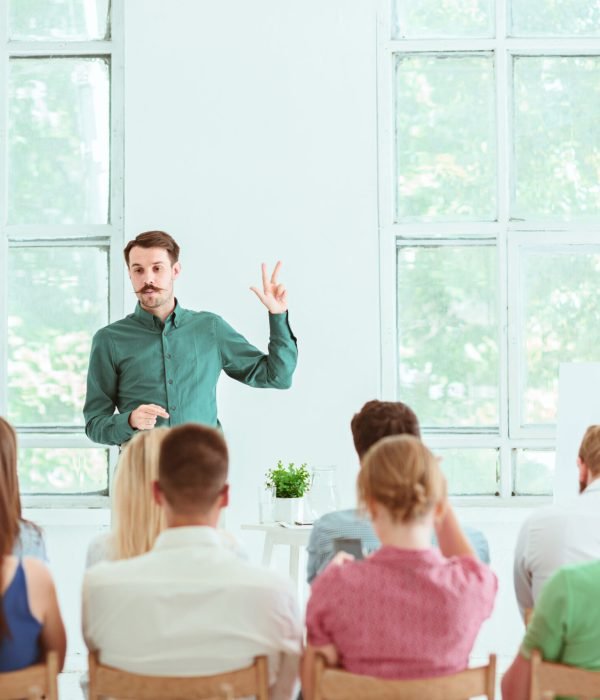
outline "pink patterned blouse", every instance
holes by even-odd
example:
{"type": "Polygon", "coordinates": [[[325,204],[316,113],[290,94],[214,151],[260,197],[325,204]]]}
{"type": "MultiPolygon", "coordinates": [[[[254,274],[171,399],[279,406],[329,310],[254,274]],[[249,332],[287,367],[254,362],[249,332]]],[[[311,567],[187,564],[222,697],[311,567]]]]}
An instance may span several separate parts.
{"type": "Polygon", "coordinates": [[[446,558],[436,549],[412,550],[384,546],[365,560],[329,566],[314,581],[307,609],[307,635],[309,644],[316,647],[332,644],[337,648],[341,667],[351,672],[385,678],[423,678],[455,673],[467,667],[469,655],[483,621],[490,616],[497,589],[497,578],[488,566],[469,556],[446,558]]]}

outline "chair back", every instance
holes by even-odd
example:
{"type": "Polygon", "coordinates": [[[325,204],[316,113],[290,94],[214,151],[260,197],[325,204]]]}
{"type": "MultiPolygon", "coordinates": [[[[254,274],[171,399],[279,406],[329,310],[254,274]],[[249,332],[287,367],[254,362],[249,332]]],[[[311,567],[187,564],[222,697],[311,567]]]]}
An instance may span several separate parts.
{"type": "Polygon", "coordinates": [[[470,669],[451,675],[427,679],[405,680],[389,680],[354,674],[340,670],[326,667],[326,662],[323,656],[317,654],[315,686],[315,700],[380,700],[463,700],[478,696],[485,696],[490,700],[494,700],[495,694],[496,655],[490,655],[488,665],[470,669]]]}
{"type": "Polygon", "coordinates": [[[47,655],[45,662],[31,666],[21,670],[4,673],[0,673],[0,700],[37,700],[43,697],[47,700],[58,700],[58,684],[57,680],[59,671],[58,656],[55,651],[49,651],[47,655]]]}
{"type": "Polygon", "coordinates": [[[591,700],[600,699],[600,672],[559,664],[542,661],[540,650],[533,650],[531,658],[531,675],[530,700],[540,700],[557,696],[567,696],[581,700],[591,700]]]}
{"type": "Polygon", "coordinates": [[[88,658],[89,664],[89,700],[98,700],[102,697],[107,696],[114,699],[142,700],[230,700],[246,696],[254,696],[259,700],[269,700],[268,673],[267,656],[256,657],[252,665],[242,669],[211,676],[176,677],[170,676],[151,676],[132,673],[104,665],[98,662],[96,653],[90,653],[88,658]]]}

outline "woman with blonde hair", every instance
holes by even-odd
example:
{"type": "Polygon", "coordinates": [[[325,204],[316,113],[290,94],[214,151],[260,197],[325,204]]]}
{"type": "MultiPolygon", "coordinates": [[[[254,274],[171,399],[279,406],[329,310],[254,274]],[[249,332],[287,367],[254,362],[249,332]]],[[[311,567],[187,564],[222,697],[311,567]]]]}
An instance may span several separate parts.
{"type": "Polygon", "coordinates": [[[22,518],[17,475],[17,442],[15,432],[8,422],[0,417],[0,672],[19,670],[36,663],[50,650],[57,651],[61,669],[66,651],[66,637],[53,581],[49,571],[45,565],[35,557],[28,556],[28,550],[33,543],[33,553],[38,554],[41,537],[37,528],[22,518]]]}
{"type": "Polygon", "coordinates": [[[152,484],[158,477],[158,462],[161,443],[168,432],[168,428],[155,428],[152,430],[139,432],[127,444],[123,450],[113,480],[112,525],[111,531],[97,536],[89,545],[86,562],[86,568],[101,561],[124,559],[144,554],[152,548],[156,539],[165,526],[164,511],[154,501],[152,493],[152,484]]]}
{"type": "Polygon", "coordinates": [[[339,666],[351,672],[386,678],[423,678],[451,674],[466,668],[471,649],[482,623],[491,613],[497,588],[496,577],[487,566],[477,559],[447,500],[446,483],[436,458],[418,438],[407,435],[384,438],[373,445],[364,456],[358,478],[358,500],[369,515],[382,547],[363,561],[348,561],[348,556],[335,559],[314,582],[307,608],[307,646],[302,665],[303,696],[311,700],[315,653],[323,653],[331,666],[339,666]],[[439,550],[431,545],[434,530],[439,543],[439,550]]]}

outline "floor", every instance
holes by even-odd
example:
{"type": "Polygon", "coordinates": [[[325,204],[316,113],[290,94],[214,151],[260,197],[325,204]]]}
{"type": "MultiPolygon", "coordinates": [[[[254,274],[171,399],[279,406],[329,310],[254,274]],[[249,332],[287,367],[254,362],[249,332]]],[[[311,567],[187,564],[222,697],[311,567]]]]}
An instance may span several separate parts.
{"type": "Polygon", "coordinates": [[[65,672],[60,674],[59,679],[59,696],[61,700],[85,700],[79,684],[81,673],[72,671],[73,672],[65,672]]]}

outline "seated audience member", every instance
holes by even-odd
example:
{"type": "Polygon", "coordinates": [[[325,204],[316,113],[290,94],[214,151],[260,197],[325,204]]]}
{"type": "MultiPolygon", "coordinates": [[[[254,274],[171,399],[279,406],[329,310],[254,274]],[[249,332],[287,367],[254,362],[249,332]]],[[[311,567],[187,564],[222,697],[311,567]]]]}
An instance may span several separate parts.
{"type": "MultiPolygon", "coordinates": [[[[0,488],[0,672],[7,672],[21,669],[41,661],[47,652],[53,650],[58,653],[60,668],[64,663],[66,648],[66,637],[53,582],[46,565],[37,559],[27,557],[22,559],[10,554],[14,541],[14,510],[10,492],[0,488]]],[[[1,449],[4,454],[4,444],[1,449]]]]}
{"type": "MultiPolygon", "coordinates": [[[[381,545],[369,521],[356,508],[328,513],[315,521],[308,545],[307,579],[310,584],[315,577],[335,556],[334,540],[338,538],[360,539],[365,552],[372,552],[381,545]]],[[[420,429],[417,417],[410,407],[401,402],[386,402],[373,400],[366,403],[352,419],[351,428],[355,448],[360,460],[370,447],[383,437],[405,434],[420,438],[420,429]]],[[[465,526],[464,530],[478,557],[486,563],[490,562],[488,543],[482,532],[465,526]]]]}
{"type": "Polygon", "coordinates": [[[600,608],[597,603],[598,593],[600,589],[600,561],[567,566],[558,570],[543,587],[518,654],[502,680],[502,696],[504,700],[527,700],[530,696],[530,658],[533,650],[538,649],[544,660],[600,671],[600,608]]]}
{"type": "MultiPolygon", "coordinates": [[[[86,559],[86,569],[103,560],[126,559],[146,553],[152,548],[157,537],[166,527],[164,511],[156,502],[152,493],[152,484],[158,477],[158,458],[161,444],[169,429],[160,427],[138,433],[126,445],[122,452],[113,482],[113,492],[112,530],[98,535],[90,542],[86,559]]],[[[218,530],[218,535],[225,545],[242,557],[246,556],[235,538],[222,530],[218,530]]]]}
{"type": "Polygon", "coordinates": [[[315,653],[323,653],[330,664],[354,673],[395,679],[432,677],[458,672],[467,666],[470,652],[482,623],[491,613],[497,588],[496,578],[488,566],[478,561],[447,500],[445,479],[433,454],[414,436],[387,437],[372,446],[364,457],[358,480],[359,501],[368,512],[382,547],[362,561],[333,561],[314,581],[307,609],[307,646],[302,665],[302,681],[304,698],[311,700],[315,653]],[[440,549],[432,547],[431,539],[435,527],[440,549]]]}
{"type": "Polygon", "coordinates": [[[221,509],[227,506],[229,496],[227,447],[221,434],[214,429],[199,425],[187,424],[170,429],[161,444],[158,480],[153,486],[155,500],[164,510],[167,526],[148,553],[127,560],[100,563],[86,572],[83,590],[83,631],[89,650],[98,650],[101,662],[132,672],[157,675],[211,675],[250,665],[255,655],[268,654],[273,698],[292,698],[296,681],[298,660],[301,648],[302,627],[290,583],[267,570],[250,565],[225,546],[216,531],[221,509]]]}
{"type": "Polygon", "coordinates": [[[580,494],[568,503],[539,508],[526,519],[521,529],[516,546],[514,564],[514,586],[521,614],[528,608],[534,607],[545,583],[563,565],[600,559],[600,425],[594,425],[587,428],[580,446],[578,459],[580,494]]]}
{"type": "Polygon", "coordinates": [[[152,484],[158,477],[158,461],[160,446],[164,438],[168,433],[168,429],[159,427],[152,430],[139,432],[126,445],[122,451],[113,481],[112,531],[103,533],[92,540],[88,548],[86,567],[90,567],[100,561],[126,559],[146,553],[152,548],[157,537],[166,526],[164,511],[155,501],[152,494],[152,484]]]}
{"type": "Polygon", "coordinates": [[[17,468],[17,440],[15,431],[7,421],[0,417],[0,485],[4,495],[4,502],[9,510],[7,516],[7,523],[9,539],[12,543],[11,547],[13,555],[18,557],[27,556],[42,560],[47,561],[46,550],[41,530],[38,526],[22,517],[17,468]]]}

